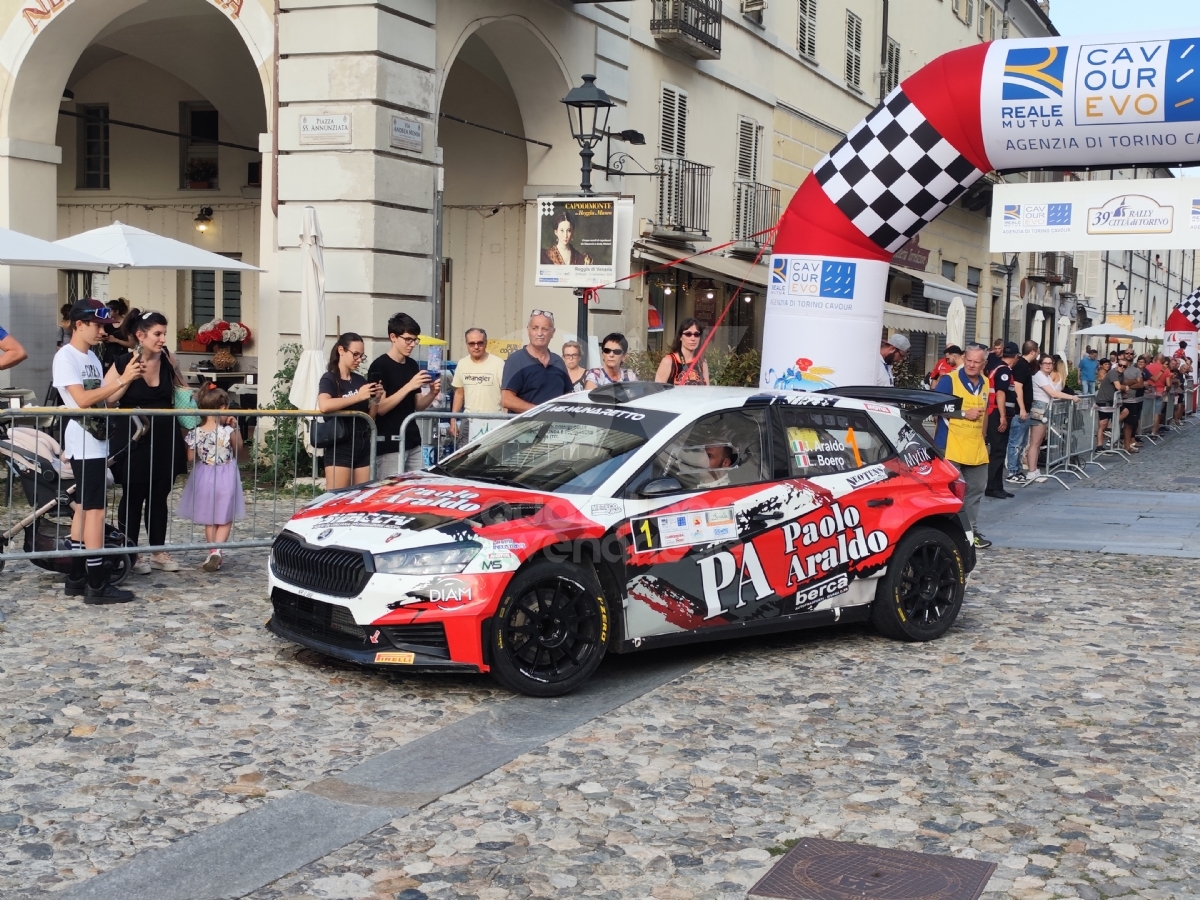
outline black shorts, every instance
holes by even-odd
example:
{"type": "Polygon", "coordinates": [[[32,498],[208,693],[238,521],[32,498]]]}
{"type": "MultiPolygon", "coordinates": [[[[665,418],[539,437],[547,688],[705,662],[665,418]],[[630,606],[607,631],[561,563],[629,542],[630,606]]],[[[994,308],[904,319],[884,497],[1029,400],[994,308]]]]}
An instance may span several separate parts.
{"type": "Polygon", "coordinates": [[[1098,411],[1099,422],[1103,422],[1110,421],[1113,416],[1113,412],[1111,410],[1107,412],[1102,411],[1098,411]]]}
{"type": "Polygon", "coordinates": [[[106,504],[106,482],[107,460],[103,458],[94,458],[81,460],[72,458],[70,461],[76,487],[74,498],[85,510],[104,509],[106,504]]]}
{"type": "Polygon", "coordinates": [[[356,469],[369,467],[370,463],[370,442],[369,429],[360,424],[357,430],[361,433],[354,440],[349,439],[338,441],[335,447],[325,449],[325,465],[356,469]]]}

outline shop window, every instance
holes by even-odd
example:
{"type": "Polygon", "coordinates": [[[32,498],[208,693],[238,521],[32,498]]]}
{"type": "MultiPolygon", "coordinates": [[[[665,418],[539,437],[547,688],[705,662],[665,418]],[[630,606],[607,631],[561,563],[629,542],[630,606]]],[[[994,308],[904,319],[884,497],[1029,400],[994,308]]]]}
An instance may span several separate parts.
{"type": "Polygon", "coordinates": [[[218,146],[219,136],[218,113],[211,105],[200,103],[182,103],[181,108],[181,133],[187,136],[180,139],[181,189],[215,189],[219,187],[219,159],[218,146]]]}
{"type": "Polygon", "coordinates": [[[847,9],[846,16],[845,80],[848,86],[857,91],[860,90],[862,63],[862,21],[860,17],[847,9]]]}
{"type": "Polygon", "coordinates": [[[980,268],[967,266],[967,287],[976,290],[980,288],[982,272],[980,268]]]}
{"type": "Polygon", "coordinates": [[[884,93],[889,94],[900,84],[900,67],[901,51],[900,44],[892,38],[888,38],[887,54],[886,59],[884,93]]]}
{"type": "Polygon", "coordinates": [[[955,281],[957,274],[957,263],[946,261],[941,262],[941,273],[943,277],[951,281],[955,281]]]}
{"type": "Polygon", "coordinates": [[[664,83],[662,87],[661,101],[660,150],[664,156],[686,158],[686,139],[688,104],[688,95],[686,91],[664,83]]]}
{"type": "Polygon", "coordinates": [[[881,462],[892,454],[891,446],[882,438],[865,413],[849,410],[824,410],[800,407],[780,406],[779,412],[785,432],[788,478],[806,478],[852,471],[881,462]]]}
{"type": "Polygon", "coordinates": [[[210,270],[193,270],[191,274],[191,307],[192,311],[191,322],[198,324],[202,324],[216,319],[215,271],[210,270]]]}
{"type": "Polygon", "coordinates": [[[817,0],[798,0],[798,26],[797,49],[802,56],[815,60],[816,56],[816,46],[817,27],[816,14],[817,0]]]}
{"type": "Polygon", "coordinates": [[[105,104],[78,106],[79,113],[85,118],[76,120],[78,137],[77,166],[77,188],[106,190],[110,188],[109,107],[105,104]]]}

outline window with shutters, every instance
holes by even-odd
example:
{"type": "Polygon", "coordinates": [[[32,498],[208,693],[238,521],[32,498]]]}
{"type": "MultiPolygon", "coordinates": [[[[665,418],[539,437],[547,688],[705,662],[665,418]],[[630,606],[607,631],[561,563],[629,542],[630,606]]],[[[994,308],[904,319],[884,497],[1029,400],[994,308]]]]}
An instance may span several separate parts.
{"type": "Polygon", "coordinates": [[[738,120],[737,151],[737,179],[741,181],[758,181],[758,164],[762,129],[755,120],[740,116],[738,120]]]}
{"type": "Polygon", "coordinates": [[[975,0],[965,0],[965,14],[964,21],[969,27],[973,22],[974,18],[975,0]]]}
{"type": "Polygon", "coordinates": [[[77,121],[78,153],[77,189],[110,189],[109,126],[109,109],[107,104],[99,105],[81,105],[77,108],[83,117],[77,121]]]}
{"type": "Polygon", "coordinates": [[[798,0],[798,53],[810,59],[816,59],[816,33],[817,29],[816,18],[817,0],[798,0]]]}
{"type": "Polygon", "coordinates": [[[212,321],[216,318],[216,295],[215,272],[211,270],[192,270],[191,277],[192,322],[201,323],[212,321]]]}
{"type": "Polygon", "coordinates": [[[989,17],[989,40],[993,41],[997,39],[997,21],[999,17],[995,7],[989,7],[988,11],[989,17]]]}
{"type": "Polygon", "coordinates": [[[686,135],[688,94],[679,88],[664,83],[662,86],[661,101],[660,134],[660,150],[663,155],[682,158],[686,157],[686,135]]]}
{"type": "Polygon", "coordinates": [[[962,14],[961,8],[962,0],[952,0],[952,10],[955,15],[961,18],[962,14]]]}
{"type": "Polygon", "coordinates": [[[859,90],[861,81],[862,58],[862,22],[861,18],[847,9],[846,16],[846,43],[845,80],[852,89],[859,90]]]}
{"type": "Polygon", "coordinates": [[[989,10],[988,3],[980,1],[979,8],[979,13],[977,27],[977,36],[984,39],[987,15],[989,10]]]}
{"type": "Polygon", "coordinates": [[[900,84],[900,61],[901,53],[899,43],[893,39],[888,38],[886,61],[884,92],[886,96],[900,84]]]}

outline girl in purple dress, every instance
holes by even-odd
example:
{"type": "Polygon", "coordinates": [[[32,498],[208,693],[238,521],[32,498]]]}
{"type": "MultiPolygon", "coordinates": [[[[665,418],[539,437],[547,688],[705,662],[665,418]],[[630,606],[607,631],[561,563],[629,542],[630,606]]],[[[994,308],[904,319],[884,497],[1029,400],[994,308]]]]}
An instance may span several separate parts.
{"type": "MultiPolygon", "coordinates": [[[[186,437],[187,445],[194,451],[194,467],[181,497],[177,512],[180,517],[205,526],[205,541],[210,544],[219,544],[228,541],[234,521],[244,518],[245,512],[241,481],[237,463],[237,453],[243,443],[234,417],[211,414],[196,428],[191,430],[186,437]]],[[[197,397],[198,410],[228,411],[229,398],[225,391],[210,383],[201,388],[197,397]]],[[[222,564],[221,549],[213,547],[202,566],[205,571],[217,572],[222,564]]]]}

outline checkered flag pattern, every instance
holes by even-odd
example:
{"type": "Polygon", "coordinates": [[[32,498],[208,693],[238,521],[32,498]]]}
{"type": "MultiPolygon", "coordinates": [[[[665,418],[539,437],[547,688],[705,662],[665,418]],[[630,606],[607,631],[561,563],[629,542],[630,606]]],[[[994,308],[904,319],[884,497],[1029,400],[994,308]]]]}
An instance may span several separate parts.
{"type": "Polygon", "coordinates": [[[1178,310],[1200,329],[1200,290],[1198,290],[1178,304],[1178,310]]]}
{"type": "Polygon", "coordinates": [[[983,175],[927,121],[900,87],[896,89],[816,167],[815,175],[829,197],[862,232],[886,250],[894,252],[920,231],[983,175]]]}

